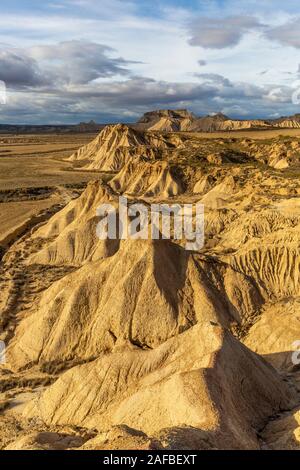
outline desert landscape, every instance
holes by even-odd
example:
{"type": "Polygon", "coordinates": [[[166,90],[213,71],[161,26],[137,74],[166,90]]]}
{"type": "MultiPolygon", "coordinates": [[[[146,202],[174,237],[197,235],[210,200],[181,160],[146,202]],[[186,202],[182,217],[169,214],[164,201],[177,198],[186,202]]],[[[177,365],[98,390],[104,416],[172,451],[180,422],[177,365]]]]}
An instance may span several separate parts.
{"type": "Polygon", "coordinates": [[[92,133],[86,132],[3,133],[0,141],[0,339],[5,345],[5,360],[0,367],[0,449],[5,450],[94,450],[133,449],[146,450],[286,449],[300,450],[300,367],[295,359],[296,341],[300,341],[300,120],[298,115],[271,122],[232,120],[221,114],[199,118],[185,110],[161,110],[147,113],[134,124],[110,124],[92,133]],[[172,239],[147,240],[113,239],[100,240],[97,236],[97,207],[108,203],[118,209],[119,196],[126,196],[131,204],[204,204],[204,247],[196,251],[185,250],[184,240],[172,239]]]}

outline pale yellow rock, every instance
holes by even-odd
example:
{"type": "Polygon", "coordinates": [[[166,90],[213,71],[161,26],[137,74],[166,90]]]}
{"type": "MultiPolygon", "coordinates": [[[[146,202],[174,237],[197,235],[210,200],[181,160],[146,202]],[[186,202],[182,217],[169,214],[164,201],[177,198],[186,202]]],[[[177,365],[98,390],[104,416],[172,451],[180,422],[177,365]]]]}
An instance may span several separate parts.
{"type": "Polygon", "coordinates": [[[300,295],[300,260],[299,256],[300,244],[300,226],[298,225],[288,229],[277,230],[277,232],[268,234],[263,238],[263,242],[260,238],[254,238],[245,243],[235,254],[228,256],[224,256],[224,261],[228,262],[233,268],[253,279],[266,299],[275,299],[279,300],[285,297],[300,295]]]}
{"type": "MultiPolygon", "coordinates": [[[[168,118],[161,118],[158,122],[149,128],[149,130],[154,131],[159,131],[170,132],[179,131],[181,128],[180,123],[176,120],[168,118]]],[[[185,128],[187,124],[185,121],[185,128]]]]}
{"type": "Polygon", "coordinates": [[[152,350],[144,351],[139,350],[106,355],[89,364],[76,367],[64,374],[34,402],[27,406],[23,416],[30,417],[38,416],[47,424],[83,424],[87,427],[102,429],[108,428],[113,425],[123,424],[152,435],[166,428],[189,426],[204,431],[209,435],[213,433],[219,448],[258,448],[258,443],[255,430],[262,426],[267,418],[282,406],[288,406],[292,397],[288,387],[271,367],[243,346],[227,332],[209,322],[203,322],[152,350]]]}
{"type": "Polygon", "coordinates": [[[87,261],[92,261],[110,256],[117,251],[119,244],[119,240],[106,240],[100,241],[96,232],[97,225],[100,219],[97,216],[97,209],[103,204],[110,204],[117,208],[118,206],[118,199],[113,193],[109,187],[99,182],[92,182],[87,187],[81,197],[70,202],[63,210],[58,213],[46,224],[36,231],[33,235],[33,239],[39,239],[43,240],[45,246],[35,254],[30,257],[28,261],[29,264],[48,264],[80,266],[87,261]]]}
{"type": "Polygon", "coordinates": [[[228,202],[228,200],[232,199],[233,195],[236,190],[236,186],[234,178],[232,176],[228,176],[219,184],[215,186],[209,191],[205,195],[201,200],[202,204],[210,209],[217,209],[223,207],[225,207],[228,202]]]}
{"type": "Polygon", "coordinates": [[[134,161],[132,162],[128,162],[118,174],[110,181],[110,185],[113,190],[117,192],[140,197],[152,197],[159,196],[162,198],[167,198],[171,196],[176,196],[182,193],[183,191],[179,181],[176,181],[167,162],[163,162],[159,161],[152,164],[144,161],[134,161]]]}
{"type": "Polygon", "coordinates": [[[108,126],[104,128],[96,139],[86,146],[78,150],[75,154],[70,157],[70,161],[85,160],[89,160],[93,161],[85,166],[89,169],[100,169],[104,171],[110,171],[119,170],[124,165],[128,150],[133,147],[142,147],[145,143],[142,134],[124,125],[118,124],[119,125],[108,126]]]}
{"type": "Polygon", "coordinates": [[[220,321],[226,327],[232,322],[238,322],[245,313],[254,313],[261,302],[261,297],[251,281],[225,264],[212,262],[196,254],[190,254],[180,247],[165,240],[150,241],[136,240],[126,240],[115,255],[98,261],[88,263],[73,273],[66,276],[44,292],[39,305],[19,325],[7,351],[7,358],[12,368],[19,368],[32,363],[61,363],[68,360],[88,360],[123,345],[138,345],[144,348],[153,348],[202,320],[220,321]]]}
{"type": "MultiPolygon", "coordinates": [[[[300,298],[293,300],[287,299],[276,304],[272,304],[265,307],[258,321],[253,325],[244,341],[249,348],[262,356],[275,367],[279,369],[293,369],[293,353],[298,351],[298,347],[294,343],[300,341],[300,298]]],[[[298,358],[296,353],[296,359],[298,358]]]]}
{"type": "Polygon", "coordinates": [[[73,162],[80,161],[86,161],[84,168],[88,170],[118,171],[128,162],[136,158],[142,157],[152,161],[160,157],[162,151],[181,144],[181,139],[177,136],[164,136],[150,132],[146,133],[141,131],[138,131],[126,125],[120,124],[105,127],[96,138],[89,144],[83,147],[68,159],[73,162]]]}
{"type": "Polygon", "coordinates": [[[196,194],[203,194],[207,193],[210,189],[212,189],[213,182],[213,178],[208,177],[210,176],[204,176],[206,177],[202,177],[195,185],[193,189],[193,193],[196,194]]]}
{"type": "Polygon", "coordinates": [[[276,169],[284,169],[289,167],[289,163],[288,163],[287,159],[283,158],[278,161],[272,166],[276,169]]]}

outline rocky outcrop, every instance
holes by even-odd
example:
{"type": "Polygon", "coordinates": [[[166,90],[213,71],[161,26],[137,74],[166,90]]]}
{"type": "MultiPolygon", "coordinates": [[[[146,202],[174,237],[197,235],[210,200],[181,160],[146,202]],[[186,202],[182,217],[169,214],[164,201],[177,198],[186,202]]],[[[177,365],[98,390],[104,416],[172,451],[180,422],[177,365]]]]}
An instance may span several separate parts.
{"type": "Polygon", "coordinates": [[[127,163],[123,168],[110,182],[111,188],[118,193],[122,193],[140,197],[156,197],[167,198],[172,196],[176,196],[183,193],[183,187],[179,180],[173,175],[172,170],[167,162],[159,161],[152,164],[145,161],[136,161],[127,163]]]}
{"type": "Polygon", "coordinates": [[[292,395],[287,386],[276,372],[261,359],[233,338],[231,334],[208,322],[202,322],[178,336],[151,350],[142,351],[138,348],[131,351],[119,351],[102,357],[88,364],[76,367],[62,375],[58,381],[27,407],[24,413],[26,417],[38,417],[48,424],[64,424],[83,425],[90,428],[107,429],[114,425],[121,424],[153,436],[158,435],[164,431],[166,436],[181,427],[184,445],[189,448],[188,438],[190,429],[194,429],[194,433],[198,434],[198,447],[204,441],[210,440],[213,445],[220,449],[253,449],[258,448],[257,430],[263,426],[267,418],[283,407],[290,406],[292,395]]]}

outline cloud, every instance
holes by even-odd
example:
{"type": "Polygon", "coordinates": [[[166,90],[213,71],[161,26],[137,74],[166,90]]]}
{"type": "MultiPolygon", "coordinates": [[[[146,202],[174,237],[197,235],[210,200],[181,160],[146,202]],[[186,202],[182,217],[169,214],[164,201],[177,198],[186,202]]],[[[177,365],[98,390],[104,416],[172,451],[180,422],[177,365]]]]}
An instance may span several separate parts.
{"type": "Polygon", "coordinates": [[[212,83],[223,86],[231,87],[233,86],[231,82],[226,78],[219,74],[211,73],[200,73],[202,74],[196,73],[195,76],[199,78],[205,83],[212,83]]]}
{"type": "Polygon", "coordinates": [[[266,99],[271,102],[278,103],[288,103],[292,98],[290,89],[286,87],[276,87],[269,90],[269,91],[265,96],[266,99]]]}
{"type": "Polygon", "coordinates": [[[215,19],[204,17],[197,18],[190,23],[189,32],[190,38],[188,43],[192,46],[198,46],[210,49],[221,49],[236,45],[241,41],[242,37],[250,31],[259,29],[263,26],[256,17],[239,15],[240,16],[232,16],[222,19],[215,19]]]}
{"type": "Polygon", "coordinates": [[[286,86],[261,86],[243,82],[233,82],[219,74],[199,74],[198,81],[190,82],[172,82],[157,80],[145,77],[129,77],[119,80],[96,81],[82,84],[67,84],[53,88],[35,86],[24,91],[20,90],[10,93],[7,105],[1,108],[2,122],[47,123],[74,123],[84,120],[94,119],[99,122],[107,122],[134,121],[143,113],[152,109],[167,108],[187,108],[199,115],[204,115],[219,111],[236,118],[245,117],[267,117],[274,113],[287,114],[292,114],[296,112],[291,100],[293,90],[286,86]]]}
{"type": "Polygon", "coordinates": [[[273,41],[277,41],[281,44],[287,46],[291,46],[296,48],[300,48],[300,19],[299,17],[295,19],[282,25],[269,29],[265,34],[267,38],[273,41]]]}
{"type": "Polygon", "coordinates": [[[8,50],[0,51],[0,80],[4,81],[6,85],[11,87],[20,86],[40,86],[46,84],[47,81],[40,69],[37,62],[32,58],[26,55],[24,51],[16,49],[8,50]]]}
{"type": "Polygon", "coordinates": [[[95,83],[89,86],[75,86],[67,89],[69,98],[75,97],[83,102],[92,98],[109,108],[130,109],[138,107],[142,107],[147,108],[151,107],[172,106],[177,106],[181,103],[203,100],[216,96],[218,92],[218,88],[215,84],[207,83],[202,84],[196,83],[175,83],[163,81],[159,81],[145,77],[134,77],[124,81],[115,81],[107,83],[95,83]]]}
{"type": "Polygon", "coordinates": [[[50,86],[53,88],[68,84],[85,84],[97,79],[104,78],[109,78],[117,76],[127,76],[131,73],[127,66],[134,62],[127,61],[120,57],[116,58],[112,58],[113,49],[105,45],[89,42],[76,40],[59,43],[55,45],[45,45],[37,46],[25,49],[18,48],[10,48],[0,51],[0,80],[2,80],[10,87],[27,87],[50,86]]]}
{"type": "MultiPolygon", "coordinates": [[[[296,109],[291,100],[293,90],[273,77],[274,85],[257,84],[257,71],[272,70],[273,64],[266,61],[264,54],[261,61],[253,65],[253,77],[249,76],[249,66],[246,73],[242,73],[244,69],[238,61],[238,73],[235,74],[236,57],[227,60],[223,52],[206,52],[210,58],[207,70],[214,73],[193,73],[199,66],[203,67],[207,61],[198,60],[199,54],[195,49],[189,48],[184,37],[182,37],[182,49],[178,49],[181,43],[176,43],[176,51],[180,50],[183,57],[188,49],[191,54],[186,63],[186,74],[176,75],[178,64],[167,74],[154,72],[155,67],[162,69],[162,63],[170,71],[170,48],[167,42],[168,57],[159,56],[158,62],[155,49],[155,58],[149,57],[153,44],[149,42],[149,50],[141,47],[141,57],[146,56],[149,61],[149,67],[141,66],[143,76],[140,76],[140,66],[130,66],[137,63],[127,60],[127,41],[123,50],[124,58],[103,42],[84,40],[62,41],[58,43],[45,42],[41,45],[13,48],[2,43],[0,55],[0,80],[5,80],[9,88],[7,105],[1,107],[1,121],[9,123],[74,123],[84,120],[94,119],[99,122],[113,122],[134,120],[145,111],[160,108],[181,108],[186,107],[199,116],[219,111],[234,117],[267,117],[273,114],[294,114],[296,109]]],[[[295,51],[290,49],[290,53],[295,55],[295,51]]]]}
{"type": "Polygon", "coordinates": [[[46,68],[51,66],[51,73],[56,75],[57,79],[61,82],[83,84],[101,78],[107,78],[119,75],[129,75],[128,65],[135,62],[127,61],[121,57],[117,58],[113,58],[108,55],[115,51],[106,45],[76,40],[62,42],[56,45],[43,45],[30,48],[29,54],[40,62],[38,63],[46,68]]]}
{"type": "Polygon", "coordinates": [[[38,123],[47,122],[76,122],[86,119],[94,119],[101,122],[113,122],[131,119],[135,120],[141,114],[148,110],[165,107],[172,108],[179,108],[188,106],[192,103],[202,103],[201,107],[205,109],[206,104],[212,100],[218,93],[217,86],[210,84],[188,83],[174,83],[156,80],[144,77],[133,77],[125,80],[113,81],[100,83],[94,82],[87,84],[76,84],[59,88],[50,92],[46,89],[34,88],[30,91],[22,92],[22,91],[11,93],[7,105],[1,109],[2,122],[34,122],[38,123]]]}

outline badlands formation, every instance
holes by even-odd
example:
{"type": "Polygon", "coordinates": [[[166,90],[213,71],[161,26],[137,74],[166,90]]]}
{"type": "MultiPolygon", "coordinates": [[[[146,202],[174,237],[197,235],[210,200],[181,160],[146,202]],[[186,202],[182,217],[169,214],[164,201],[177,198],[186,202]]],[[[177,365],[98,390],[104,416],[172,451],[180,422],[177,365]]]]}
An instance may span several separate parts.
{"type": "Polygon", "coordinates": [[[300,114],[271,120],[254,119],[250,120],[234,120],[221,113],[216,113],[208,116],[198,117],[188,111],[184,110],[161,110],[145,113],[143,117],[137,122],[137,127],[144,130],[148,130],[170,132],[186,131],[199,132],[234,131],[246,129],[250,130],[259,129],[265,130],[268,129],[283,129],[287,128],[292,129],[296,129],[300,128],[300,114]]]}
{"type": "MultiPolygon", "coordinates": [[[[197,118],[182,111],[145,114],[138,126],[115,125],[105,127],[95,139],[68,158],[69,163],[87,171],[96,170],[103,172],[103,178],[89,183],[79,197],[75,197],[49,219],[34,226],[4,251],[1,264],[0,339],[6,343],[6,361],[0,368],[0,445],[2,449],[236,449],[300,449],[300,370],[292,355],[294,342],[300,340],[300,139],[279,136],[271,139],[238,138],[231,133],[225,138],[206,139],[188,131],[197,118]],[[200,251],[186,251],[183,240],[165,240],[99,240],[96,231],[98,222],[97,209],[101,204],[110,204],[118,210],[119,195],[127,196],[129,203],[203,203],[205,210],[205,243],[200,251]]],[[[206,119],[207,130],[211,129],[213,118],[206,119]]]]}

